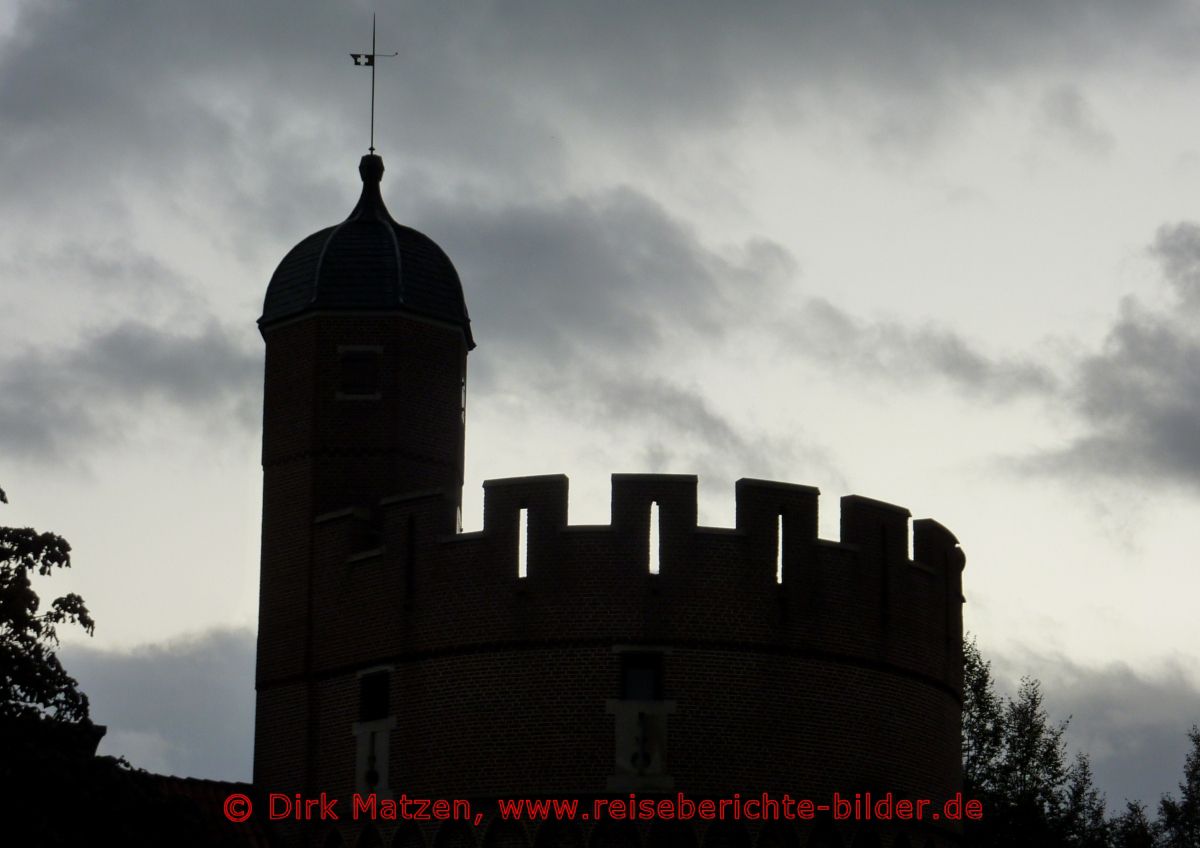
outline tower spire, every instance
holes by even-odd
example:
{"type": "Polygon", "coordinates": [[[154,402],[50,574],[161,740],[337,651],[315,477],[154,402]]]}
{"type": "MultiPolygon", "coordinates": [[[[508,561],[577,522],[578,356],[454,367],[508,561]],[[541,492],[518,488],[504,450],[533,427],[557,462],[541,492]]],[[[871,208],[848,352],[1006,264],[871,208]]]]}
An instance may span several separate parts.
{"type": "Polygon", "coordinates": [[[398,51],[391,54],[376,54],[376,19],[373,13],[372,28],[372,39],[371,52],[366,54],[350,53],[356,66],[369,66],[371,70],[371,102],[370,125],[370,141],[369,152],[374,155],[374,123],[375,101],[375,60],[377,56],[393,57],[398,55],[398,51]]]}

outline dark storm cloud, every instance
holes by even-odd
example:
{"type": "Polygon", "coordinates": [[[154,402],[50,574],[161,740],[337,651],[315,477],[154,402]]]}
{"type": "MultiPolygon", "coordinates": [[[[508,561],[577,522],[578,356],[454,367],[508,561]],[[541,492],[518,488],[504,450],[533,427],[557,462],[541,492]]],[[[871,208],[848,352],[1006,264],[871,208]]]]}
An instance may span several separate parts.
{"type": "MultiPolygon", "coordinates": [[[[980,87],[1043,67],[1079,70],[1133,56],[1192,63],[1200,9],[1181,0],[1003,3],[955,0],[863,3],[779,2],[743,6],[720,2],[563,4],[546,1],[499,4],[412,3],[381,19],[380,49],[400,55],[380,62],[380,129],[411,161],[466,176],[555,182],[566,144],[604,145],[608,137],[632,134],[662,154],[683,133],[724,128],[746,108],[803,114],[812,99],[870,124],[866,133],[879,139],[925,133],[950,111],[979,100],[980,87]]],[[[256,183],[305,174],[304,150],[363,140],[366,72],[352,67],[347,52],[365,50],[367,10],[312,0],[267,0],[263,2],[148,0],[108,4],[66,1],[21,4],[12,33],[0,45],[0,120],[6,129],[0,160],[8,202],[44,189],[77,191],[82,185],[182,192],[184,186],[206,185],[220,206],[235,214],[256,183]]]]}
{"type": "Polygon", "coordinates": [[[493,7],[493,13],[475,16],[473,44],[482,68],[496,68],[530,97],[564,105],[583,105],[599,120],[640,128],[721,126],[746,107],[802,114],[811,97],[877,124],[875,136],[911,136],[919,122],[927,133],[948,111],[979,99],[982,86],[1038,68],[1082,69],[1122,56],[1170,56],[1173,61],[1195,61],[1188,38],[1196,32],[1197,10],[1190,4],[1168,0],[1134,8],[1118,0],[1053,3],[944,0],[897,2],[772,2],[743,5],[704,0],[700,2],[552,4],[533,2],[493,7]],[[922,113],[919,121],[908,120],[914,111],[922,113]]]}
{"type": "Polygon", "coordinates": [[[645,441],[645,452],[657,470],[677,460],[706,473],[727,474],[728,468],[714,469],[710,457],[719,455],[746,474],[753,468],[765,473],[791,454],[780,443],[750,435],[711,407],[700,392],[642,372],[651,355],[725,342],[729,329],[766,314],[795,276],[796,261],[779,245],[761,239],[712,249],[683,221],[641,192],[626,187],[538,203],[488,205],[423,198],[414,202],[415,219],[452,257],[463,281],[480,350],[471,360],[474,397],[510,390],[507,381],[517,381],[528,402],[583,415],[607,429],[626,431],[645,441]]]}
{"type": "Polygon", "coordinates": [[[81,644],[64,647],[60,653],[64,666],[89,697],[92,720],[108,728],[99,753],[125,756],[132,764],[155,772],[212,779],[250,780],[253,744],[255,635],[248,629],[215,629],[191,638],[124,651],[98,650],[81,644]]]}
{"type": "MultiPolygon", "coordinates": [[[[652,199],[631,189],[580,190],[570,184],[569,153],[630,136],[650,155],[666,155],[682,139],[732,126],[749,109],[803,115],[813,104],[859,123],[868,137],[913,139],[978,99],[981,91],[1049,69],[1082,80],[1089,69],[1132,57],[1191,63],[1200,10],[1185,2],[939,2],[757,3],[752,10],[726,3],[610,3],[414,4],[381,20],[380,50],[401,54],[380,62],[380,126],[404,156],[389,158],[392,176],[413,191],[412,208],[431,212],[415,221],[445,245],[463,273],[481,344],[534,358],[581,361],[602,347],[619,361],[637,363],[681,328],[697,337],[718,332],[737,311],[771,317],[763,294],[789,276],[793,260],[771,243],[751,243],[733,251],[706,246],[652,199]],[[527,189],[527,201],[508,207],[461,197],[513,196],[514,185],[527,189]]],[[[352,67],[347,52],[365,50],[367,13],[311,0],[196,3],[141,0],[115,5],[65,2],[23,5],[0,49],[0,214],[13,223],[76,221],[75,210],[122,210],[146,199],[188,222],[220,221],[211,237],[248,255],[281,249],[327,221],[341,184],[324,154],[362,140],[367,72],[352,67]]],[[[253,358],[210,335],[190,341],[227,364],[209,379],[190,372],[168,342],[159,363],[124,363],[125,382],[86,349],[22,356],[4,365],[1,440],[33,454],[53,454],[64,440],[110,429],[107,401],[83,404],[79,393],[104,386],[139,403],[154,396],[185,406],[200,397],[189,385],[227,399],[248,397],[238,364],[253,358]],[[166,368],[176,368],[183,389],[166,385],[166,368]],[[41,384],[68,389],[57,396],[41,384]]],[[[1034,363],[991,357],[957,335],[935,328],[863,321],[814,299],[787,331],[798,350],[869,373],[904,379],[933,374],[978,397],[1003,398],[1053,389],[1054,379],[1034,363]]],[[[1050,91],[1042,111],[1078,141],[1103,137],[1079,84],[1050,91]]],[[[1082,410],[1096,421],[1121,418],[1104,393],[1126,390],[1098,373],[1082,410]]],[[[1132,433],[1111,420],[1076,452],[1108,451],[1106,441],[1132,433]]],[[[1164,414],[1157,421],[1177,442],[1181,418],[1164,414]]]]}
{"type": "Polygon", "coordinates": [[[127,322],[87,338],[75,347],[49,352],[31,351],[0,361],[0,449],[35,459],[57,460],[76,454],[99,439],[114,439],[124,426],[135,426],[139,418],[157,401],[201,420],[218,420],[231,415],[245,428],[254,420],[256,394],[261,382],[261,356],[243,350],[224,330],[213,324],[191,335],[175,335],[141,323],[127,322]]]}
{"type": "Polygon", "coordinates": [[[1172,308],[1154,309],[1126,297],[1100,351],[1082,359],[1067,398],[1083,422],[1084,432],[1061,449],[1040,454],[1030,463],[1035,467],[1070,473],[1089,473],[1170,481],[1200,488],[1200,441],[1197,437],[1200,414],[1200,333],[1196,330],[1200,311],[1200,226],[1187,222],[1160,227],[1149,253],[1160,262],[1164,278],[1178,301],[1172,308]]]}
{"type": "MultiPolygon", "coordinates": [[[[522,395],[549,408],[579,412],[609,432],[627,432],[644,442],[644,451],[654,470],[683,465],[707,475],[730,476],[730,469],[767,474],[793,455],[780,441],[750,434],[712,408],[700,392],[644,373],[644,364],[652,354],[683,353],[697,344],[720,345],[731,328],[762,316],[795,276],[795,260],[781,246],[761,239],[713,250],[683,222],[645,195],[626,187],[588,196],[571,197],[560,202],[491,207],[431,202],[419,209],[422,226],[451,254],[464,281],[475,335],[482,349],[472,361],[472,387],[482,394],[510,390],[504,381],[519,381],[522,395]],[[717,468],[712,456],[724,458],[717,468]]],[[[827,465],[815,448],[805,459],[827,465]]]]}
{"type": "Polygon", "coordinates": [[[858,319],[823,299],[813,298],[784,324],[777,325],[775,329],[788,348],[825,363],[853,371],[856,375],[902,384],[943,381],[968,396],[997,401],[1012,399],[1024,395],[1046,395],[1056,387],[1056,378],[1045,366],[1028,360],[989,356],[973,346],[959,334],[933,325],[911,327],[895,321],[875,321],[858,319]]]}
{"type": "Polygon", "coordinates": [[[1106,794],[1110,815],[1123,811],[1125,799],[1144,801],[1154,811],[1163,792],[1175,793],[1183,775],[1183,764],[1190,745],[1186,732],[1200,721],[1200,690],[1179,667],[1173,665],[1154,671],[1140,670],[1119,662],[1099,669],[1079,666],[1065,657],[1025,653],[1018,656],[997,655],[994,660],[1000,690],[1015,695],[1019,678],[1025,674],[1040,679],[1047,709],[1054,723],[1069,718],[1067,737],[1069,750],[1089,753],[1097,784],[1106,794]]]}
{"type": "Polygon", "coordinates": [[[466,204],[433,204],[420,215],[424,227],[451,254],[466,285],[466,294],[481,344],[495,343],[505,356],[521,352],[535,361],[563,362],[594,357],[602,345],[606,356],[633,362],[660,345],[666,333],[689,332],[716,339],[726,327],[761,307],[791,275],[795,263],[782,247],[764,240],[721,251],[707,248],[687,225],[644,194],[625,187],[594,195],[537,204],[485,207],[466,204]]]}
{"type": "MultiPolygon", "coordinates": [[[[76,206],[102,201],[122,210],[138,192],[175,199],[177,213],[185,217],[202,204],[234,223],[254,217],[261,232],[256,199],[268,194],[273,221],[290,216],[309,184],[321,184],[326,170],[312,163],[329,146],[366,145],[368,73],[350,63],[349,52],[369,45],[369,9],[352,10],[316,0],[245,3],[222,0],[201,5],[180,0],[136,1],[114,5],[77,2],[23,3],[12,33],[0,47],[0,121],[6,129],[0,153],[3,205],[27,210],[37,204],[76,206]]],[[[483,152],[487,167],[515,169],[523,157],[547,166],[553,135],[540,130],[541,119],[519,116],[494,73],[479,74],[473,65],[472,26],[462,26],[451,6],[433,4],[390,20],[401,55],[381,67],[379,124],[419,162],[461,160],[453,151],[483,152]]]]}
{"type": "MultiPolygon", "coordinates": [[[[414,203],[420,225],[452,255],[464,282],[479,344],[500,349],[496,357],[478,356],[475,387],[487,390],[494,384],[488,361],[511,363],[513,355],[524,356],[526,364],[553,363],[555,368],[578,368],[600,355],[635,375],[646,356],[683,337],[719,345],[732,327],[768,324],[791,352],[903,385],[940,379],[971,396],[998,400],[1053,391],[1057,382],[1048,369],[1032,361],[988,356],[957,334],[935,326],[909,327],[897,322],[859,320],[823,299],[811,298],[786,322],[777,321],[777,304],[790,299],[786,288],[796,285],[798,262],[782,245],[762,239],[716,249],[704,243],[688,225],[645,194],[625,187],[591,195],[521,205],[489,206],[424,199],[414,203]]],[[[635,388],[634,393],[649,400],[653,395],[635,388]]]]}

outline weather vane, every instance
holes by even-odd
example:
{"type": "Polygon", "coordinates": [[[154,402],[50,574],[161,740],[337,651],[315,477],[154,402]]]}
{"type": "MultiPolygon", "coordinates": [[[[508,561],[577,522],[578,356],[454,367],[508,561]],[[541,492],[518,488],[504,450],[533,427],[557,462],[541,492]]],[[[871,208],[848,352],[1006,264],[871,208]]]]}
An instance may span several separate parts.
{"type": "Polygon", "coordinates": [[[374,153],[374,119],[375,97],[375,60],[377,56],[392,57],[397,56],[398,52],[390,54],[376,54],[375,14],[373,15],[372,26],[372,51],[367,54],[350,54],[356,66],[369,66],[371,70],[371,127],[369,153],[374,153]]]}

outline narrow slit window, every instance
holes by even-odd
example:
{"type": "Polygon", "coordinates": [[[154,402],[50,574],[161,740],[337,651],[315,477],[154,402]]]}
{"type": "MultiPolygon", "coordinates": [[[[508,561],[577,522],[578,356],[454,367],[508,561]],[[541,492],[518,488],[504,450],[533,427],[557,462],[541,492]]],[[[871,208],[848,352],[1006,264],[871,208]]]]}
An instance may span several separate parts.
{"type": "Polygon", "coordinates": [[[522,508],[519,513],[518,532],[518,577],[523,578],[527,577],[528,561],[527,563],[528,552],[527,537],[528,533],[527,520],[528,509],[522,508]]]}
{"type": "Polygon", "coordinates": [[[783,581],[784,541],[784,526],[783,515],[781,514],[777,517],[776,538],[776,581],[780,585],[783,581]]]}
{"type": "Polygon", "coordinates": [[[659,505],[655,500],[650,507],[649,544],[649,574],[660,574],[660,544],[659,521],[659,505]]]}
{"type": "Polygon", "coordinates": [[[415,590],[416,527],[415,518],[410,514],[407,520],[406,545],[406,557],[404,565],[404,581],[406,604],[412,597],[415,590]]]}

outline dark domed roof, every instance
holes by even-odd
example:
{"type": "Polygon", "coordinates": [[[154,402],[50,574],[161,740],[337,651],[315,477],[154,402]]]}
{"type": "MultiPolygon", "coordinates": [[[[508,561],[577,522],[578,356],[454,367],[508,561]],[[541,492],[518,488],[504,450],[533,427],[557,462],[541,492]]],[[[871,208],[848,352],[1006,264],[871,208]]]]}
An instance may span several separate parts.
{"type": "Polygon", "coordinates": [[[470,350],[474,345],[460,281],[452,262],[436,243],[420,232],[394,222],[383,203],[380,188],[383,166],[381,157],[371,154],[362,157],[359,167],[364,186],[358,203],[346,221],[308,236],[288,252],[275,271],[268,286],[260,326],[265,326],[310,310],[406,311],[461,326],[470,350]]]}

